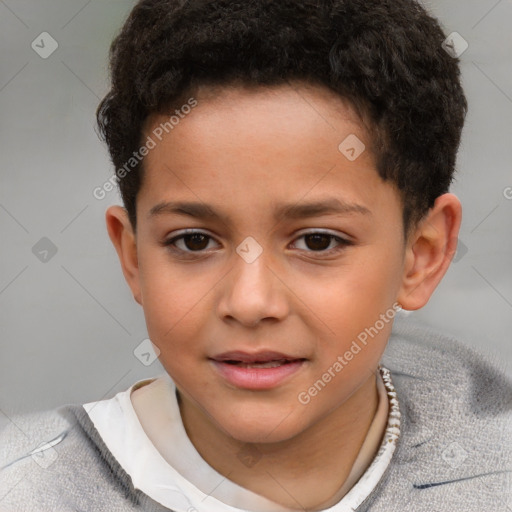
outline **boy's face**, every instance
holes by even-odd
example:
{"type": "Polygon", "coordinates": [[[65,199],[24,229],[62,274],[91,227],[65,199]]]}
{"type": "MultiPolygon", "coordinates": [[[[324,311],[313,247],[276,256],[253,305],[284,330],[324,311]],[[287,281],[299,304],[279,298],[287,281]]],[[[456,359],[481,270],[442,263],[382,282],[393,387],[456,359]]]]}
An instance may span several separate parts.
{"type": "MultiPolygon", "coordinates": [[[[197,106],[158,142],[145,158],[145,177],[137,199],[136,253],[139,267],[129,281],[134,295],[143,307],[150,339],[160,349],[160,361],[176,383],[182,398],[182,408],[190,408],[233,438],[246,442],[273,442],[293,438],[322,419],[372,379],[390,333],[395,304],[401,287],[404,264],[404,248],[401,203],[397,191],[377,175],[372,154],[366,149],[354,161],[349,147],[344,154],[338,147],[347,137],[355,135],[369,148],[369,141],[354,112],[330,92],[322,88],[281,86],[270,89],[223,91],[216,99],[199,93],[197,106]],[[225,352],[245,352],[249,358],[260,352],[276,351],[296,361],[271,368],[246,368],[221,361],[225,352]],[[313,212],[307,216],[274,216],[283,205],[297,207],[297,214],[308,204],[336,202],[340,212],[313,212]],[[217,212],[221,218],[172,213],[172,202],[195,202],[217,212]],[[165,242],[184,233],[185,228],[200,234],[183,238],[166,247],[165,242]],[[316,393],[310,389],[322,378],[316,393]],[[353,358],[343,357],[352,348],[353,358]],[[328,234],[350,242],[346,245],[328,234]],[[367,332],[366,346],[360,341],[367,332]]],[[[153,116],[147,126],[145,138],[170,116],[153,116]]]]}

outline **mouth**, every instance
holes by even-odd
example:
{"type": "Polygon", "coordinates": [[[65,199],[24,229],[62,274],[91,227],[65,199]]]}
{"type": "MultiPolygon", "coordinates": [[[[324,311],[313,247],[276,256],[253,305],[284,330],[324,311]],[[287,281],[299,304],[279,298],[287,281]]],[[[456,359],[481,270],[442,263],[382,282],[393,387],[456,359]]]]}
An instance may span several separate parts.
{"type": "Polygon", "coordinates": [[[242,351],[229,351],[210,358],[215,361],[234,365],[259,368],[257,367],[273,367],[301,360],[305,360],[305,358],[297,357],[282,353],[273,351],[261,351],[254,353],[250,353],[242,351]]]}
{"type": "MultiPolygon", "coordinates": [[[[236,361],[232,360],[222,361],[223,362],[235,366],[246,368],[274,368],[294,362],[294,360],[280,359],[278,360],[273,360],[264,362],[260,361],[255,361],[251,363],[248,363],[240,361],[236,361]]],[[[295,360],[297,361],[301,359],[295,360]]]]}
{"type": "Polygon", "coordinates": [[[306,359],[276,352],[267,351],[255,353],[250,353],[235,351],[233,352],[228,352],[215,356],[210,359],[214,367],[223,378],[236,387],[255,390],[269,389],[277,386],[290,376],[296,373],[304,364],[307,360],[306,359]]]}

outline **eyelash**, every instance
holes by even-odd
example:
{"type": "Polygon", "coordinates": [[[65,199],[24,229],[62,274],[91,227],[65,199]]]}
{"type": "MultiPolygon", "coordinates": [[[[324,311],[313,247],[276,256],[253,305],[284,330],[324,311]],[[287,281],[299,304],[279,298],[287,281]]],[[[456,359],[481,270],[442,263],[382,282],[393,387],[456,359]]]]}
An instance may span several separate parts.
{"type": "MultiPolygon", "coordinates": [[[[297,239],[313,235],[322,235],[338,242],[339,246],[333,249],[316,251],[312,250],[302,250],[309,253],[315,253],[323,255],[329,255],[340,252],[348,246],[353,245],[351,241],[324,231],[309,231],[311,232],[302,233],[297,239]]],[[[194,255],[192,254],[202,255],[206,250],[193,251],[180,249],[175,246],[175,242],[191,235],[203,235],[211,240],[213,237],[199,230],[186,230],[186,231],[163,242],[163,245],[173,252],[178,252],[183,254],[194,255]]]]}

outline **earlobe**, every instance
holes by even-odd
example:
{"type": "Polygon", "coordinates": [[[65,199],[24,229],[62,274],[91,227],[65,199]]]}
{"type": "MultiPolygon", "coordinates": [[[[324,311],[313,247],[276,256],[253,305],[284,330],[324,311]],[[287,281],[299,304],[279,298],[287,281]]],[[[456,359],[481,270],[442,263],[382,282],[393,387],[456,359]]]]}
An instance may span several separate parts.
{"type": "Polygon", "coordinates": [[[134,298],[138,303],[142,305],[142,299],[140,290],[139,269],[138,262],[136,238],[126,210],[123,207],[115,205],[108,208],[105,215],[108,234],[115,248],[118,255],[124,277],[130,288],[134,298]]]}
{"type": "Polygon", "coordinates": [[[448,193],[438,197],[434,205],[407,242],[402,283],[397,300],[405,310],[418,310],[426,304],[446,272],[455,254],[456,250],[462,214],[462,208],[460,202],[456,196],[448,193]]]}

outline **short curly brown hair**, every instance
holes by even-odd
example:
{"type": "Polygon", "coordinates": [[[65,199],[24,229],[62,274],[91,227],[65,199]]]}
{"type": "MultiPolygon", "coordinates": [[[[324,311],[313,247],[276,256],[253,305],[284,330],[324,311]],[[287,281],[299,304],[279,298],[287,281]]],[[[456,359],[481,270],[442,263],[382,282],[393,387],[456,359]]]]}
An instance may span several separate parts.
{"type": "MultiPolygon", "coordinates": [[[[438,196],[448,191],[453,176],[467,105],[460,79],[459,61],[444,50],[442,44],[446,37],[439,23],[416,0],[140,0],[132,10],[110,48],[111,89],[98,106],[97,119],[100,135],[107,143],[114,166],[119,171],[141,144],[144,122],[151,113],[169,113],[189,96],[196,86],[244,84],[250,86],[268,86],[300,81],[328,87],[352,104],[361,117],[370,121],[371,149],[374,153],[379,175],[396,186],[402,198],[404,233],[427,213],[438,196]]],[[[143,166],[139,163],[134,170],[117,177],[122,198],[134,230],[136,226],[136,198],[142,182],[143,166]]]]}

